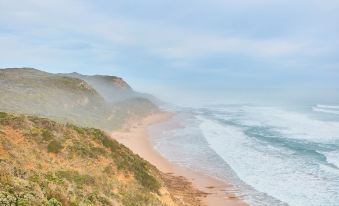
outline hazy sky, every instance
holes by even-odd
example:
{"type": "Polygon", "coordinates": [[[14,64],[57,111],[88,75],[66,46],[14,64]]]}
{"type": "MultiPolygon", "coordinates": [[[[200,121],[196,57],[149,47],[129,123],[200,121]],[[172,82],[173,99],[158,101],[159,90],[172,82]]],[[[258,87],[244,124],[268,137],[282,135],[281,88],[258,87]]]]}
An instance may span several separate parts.
{"type": "Polygon", "coordinates": [[[122,76],[136,89],[151,92],[166,98],[175,91],[179,94],[221,94],[230,91],[249,91],[248,88],[270,91],[300,90],[312,92],[315,88],[320,89],[339,88],[339,0],[333,0],[177,0],[73,0],[0,0],[0,67],[33,67],[52,72],[70,72],[75,71],[86,74],[106,74],[122,76]]]}

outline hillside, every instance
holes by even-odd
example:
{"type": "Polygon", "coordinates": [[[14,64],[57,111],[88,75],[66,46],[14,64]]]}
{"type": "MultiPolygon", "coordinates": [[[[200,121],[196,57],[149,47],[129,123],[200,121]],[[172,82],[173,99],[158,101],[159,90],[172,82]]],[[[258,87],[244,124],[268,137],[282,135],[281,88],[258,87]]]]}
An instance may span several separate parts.
{"type": "MultiPolygon", "coordinates": [[[[141,118],[153,112],[157,111],[157,107],[146,98],[130,96],[135,92],[121,78],[115,77],[96,76],[85,80],[78,78],[68,76],[53,74],[30,68],[11,68],[7,69],[0,69],[0,109],[3,111],[36,115],[48,117],[57,120],[61,120],[84,126],[94,127],[110,131],[120,127],[132,118],[141,118]],[[95,88],[92,86],[94,79],[101,84],[101,87],[96,86],[95,88]],[[127,99],[119,97],[123,95],[131,97],[127,99]]],[[[84,76],[80,74],[76,76],[84,76]]]]}
{"type": "Polygon", "coordinates": [[[95,75],[91,76],[87,75],[83,75],[78,73],[71,73],[67,74],[61,74],[59,75],[75,78],[81,79],[85,81],[90,85],[104,97],[107,102],[118,102],[123,101],[130,98],[138,97],[138,93],[135,92],[122,78],[114,76],[95,75]]]}
{"type": "Polygon", "coordinates": [[[202,194],[191,186],[184,178],[162,173],[156,168],[105,133],[123,127],[131,121],[139,120],[153,113],[158,112],[158,108],[148,99],[138,95],[129,85],[120,78],[116,77],[95,76],[96,82],[107,82],[100,88],[88,79],[49,73],[30,68],[12,68],[8,69],[0,69],[0,194],[0,205],[9,206],[28,206],[32,205],[61,206],[92,206],[96,205],[133,206],[169,206],[200,205],[199,198],[202,194]]]}
{"type": "Polygon", "coordinates": [[[91,205],[157,206],[192,205],[199,205],[197,198],[197,191],[193,190],[189,183],[179,178],[163,174],[147,162],[131,152],[129,149],[112,139],[100,130],[91,128],[83,128],[70,124],[62,124],[46,119],[32,116],[16,115],[0,112],[0,205],[8,206],[17,205],[23,206],[34,205],[60,206],[91,205]],[[177,185],[182,185],[179,189],[173,185],[173,181],[177,185]]]}
{"type": "Polygon", "coordinates": [[[104,97],[106,101],[111,103],[124,101],[125,100],[136,98],[143,99],[151,102],[157,105],[164,105],[165,103],[151,94],[142,93],[134,91],[128,83],[121,78],[116,76],[98,75],[83,75],[75,72],[67,74],[59,74],[62,76],[71,77],[81,79],[85,81],[95,89],[100,95],[104,97]]]}

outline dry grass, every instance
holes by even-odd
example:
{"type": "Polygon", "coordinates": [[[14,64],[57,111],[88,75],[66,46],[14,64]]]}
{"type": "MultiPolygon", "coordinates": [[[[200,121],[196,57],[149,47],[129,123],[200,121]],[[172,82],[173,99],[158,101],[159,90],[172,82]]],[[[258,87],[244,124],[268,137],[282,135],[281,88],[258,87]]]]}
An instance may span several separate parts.
{"type": "Polygon", "coordinates": [[[83,128],[68,124],[59,124],[48,119],[29,116],[22,116],[0,113],[0,205],[10,205],[14,202],[18,205],[63,205],[67,206],[80,205],[124,205],[131,206],[190,205],[199,205],[198,200],[187,196],[188,192],[192,188],[182,180],[176,184],[185,184],[182,196],[177,188],[154,167],[124,146],[113,140],[102,131],[91,128],[83,128]],[[173,192],[174,196],[168,192],[173,192]]]}

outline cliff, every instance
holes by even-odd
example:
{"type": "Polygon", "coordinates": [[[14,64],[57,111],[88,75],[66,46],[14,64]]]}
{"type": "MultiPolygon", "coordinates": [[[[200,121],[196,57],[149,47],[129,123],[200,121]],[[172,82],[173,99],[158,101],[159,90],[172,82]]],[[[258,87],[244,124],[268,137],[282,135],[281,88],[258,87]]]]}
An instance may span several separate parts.
{"type": "Polygon", "coordinates": [[[104,97],[107,102],[118,102],[123,101],[130,98],[137,97],[138,97],[138,93],[134,91],[133,90],[122,78],[114,76],[95,75],[91,76],[87,75],[83,75],[78,73],[71,73],[67,74],[59,74],[62,76],[66,76],[81,79],[85,81],[90,85],[104,97]]]}
{"type": "Polygon", "coordinates": [[[109,131],[119,128],[130,119],[141,118],[158,110],[156,106],[149,100],[139,96],[133,91],[129,85],[120,78],[108,76],[86,76],[78,74],[67,75],[53,74],[30,68],[10,68],[8,69],[0,69],[0,108],[2,111],[29,114],[48,117],[60,121],[65,121],[84,126],[94,127],[109,131]]]}

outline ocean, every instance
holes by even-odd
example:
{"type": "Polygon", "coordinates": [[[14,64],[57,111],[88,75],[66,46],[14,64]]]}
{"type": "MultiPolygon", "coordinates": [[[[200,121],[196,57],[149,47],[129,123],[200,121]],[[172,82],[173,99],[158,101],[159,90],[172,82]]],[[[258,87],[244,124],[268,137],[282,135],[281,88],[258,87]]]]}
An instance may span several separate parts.
{"type": "Polygon", "coordinates": [[[194,170],[204,172],[216,178],[230,182],[234,185],[233,191],[250,204],[255,206],[270,205],[313,206],[339,206],[339,105],[308,105],[283,107],[277,106],[266,106],[247,104],[220,104],[194,108],[169,106],[162,109],[177,112],[176,116],[169,121],[155,127],[162,128],[160,136],[152,135],[152,141],[156,149],[164,156],[172,162],[194,170]]]}

